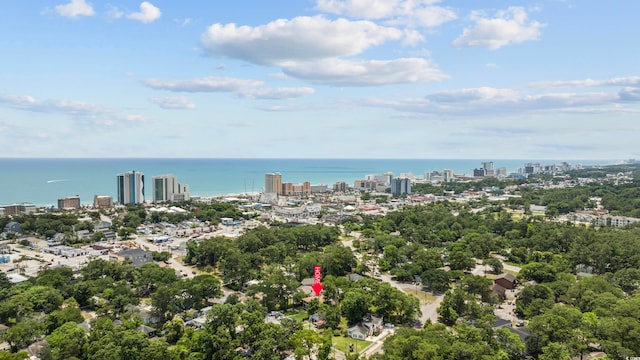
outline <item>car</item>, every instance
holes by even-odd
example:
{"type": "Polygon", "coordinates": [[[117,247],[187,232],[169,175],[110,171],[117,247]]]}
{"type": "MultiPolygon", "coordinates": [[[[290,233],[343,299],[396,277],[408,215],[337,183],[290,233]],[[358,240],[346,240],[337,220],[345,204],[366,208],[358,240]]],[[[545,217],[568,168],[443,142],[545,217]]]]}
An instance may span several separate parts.
{"type": "Polygon", "coordinates": [[[516,327],[523,327],[525,325],[523,321],[519,321],[515,323],[516,327]]]}
{"type": "Polygon", "coordinates": [[[196,275],[196,272],[194,271],[191,272],[193,273],[191,274],[196,275]]]}

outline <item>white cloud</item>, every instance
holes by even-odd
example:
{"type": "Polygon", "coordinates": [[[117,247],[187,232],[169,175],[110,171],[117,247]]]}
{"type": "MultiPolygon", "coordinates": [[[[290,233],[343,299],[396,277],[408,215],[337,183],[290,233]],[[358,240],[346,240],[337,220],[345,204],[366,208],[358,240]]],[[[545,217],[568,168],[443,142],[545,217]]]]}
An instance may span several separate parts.
{"type": "Polygon", "coordinates": [[[148,100],[164,109],[195,109],[195,104],[185,97],[153,97],[148,100]]]}
{"type": "Polygon", "coordinates": [[[510,7],[506,10],[498,11],[495,17],[491,18],[480,12],[473,12],[471,18],[475,22],[474,26],[466,28],[460,36],[454,40],[453,45],[457,47],[486,47],[493,50],[498,49],[504,46],[516,43],[521,43],[527,41],[538,40],[540,37],[540,29],[546,25],[533,21],[529,21],[525,9],[521,7],[510,7]]]}
{"type": "Polygon", "coordinates": [[[451,90],[444,91],[428,95],[426,98],[432,101],[442,103],[453,103],[478,101],[501,100],[512,100],[517,95],[515,91],[508,89],[497,89],[489,87],[481,87],[479,88],[475,88],[451,90]]]}
{"type": "Polygon", "coordinates": [[[0,94],[0,106],[5,105],[11,108],[42,113],[56,113],[66,115],[75,119],[82,120],[87,120],[91,123],[105,125],[110,125],[122,122],[123,120],[127,122],[143,122],[147,120],[140,115],[126,114],[116,109],[107,108],[94,104],[83,102],[64,100],[38,100],[30,96],[22,96],[4,95],[0,94]]]}
{"type": "Polygon", "coordinates": [[[354,18],[381,20],[388,22],[390,24],[397,24],[426,27],[432,28],[457,18],[456,12],[448,8],[432,5],[441,1],[437,0],[324,0],[318,0],[316,4],[316,9],[323,12],[346,16],[354,18]]]}
{"type": "Polygon", "coordinates": [[[625,101],[640,101],[640,88],[634,88],[629,87],[622,89],[618,94],[620,100],[625,101]]]}
{"type": "Polygon", "coordinates": [[[640,76],[632,76],[630,77],[622,77],[603,80],[584,79],[584,80],[555,81],[537,82],[529,85],[533,87],[594,87],[617,86],[640,87],[640,76]]]}
{"type": "Polygon", "coordinates": [[[126,16],[129,19],[136,20],[145,23],[149,23],[155,21],[161,17],[161,13],[160,9],[149,2],[145,1],[139,5],[140,11],[138,12],[131,13],[126,16]]]}
{"type": "Polygon", "coordinates": [[[238,26],[232,23],[211,25],[201,37],[202,45],[207,55],[235,58],[262,65],[276,65],[288,61],[309,61],[341,56],[351,56],[359,54],[371,47],[380,45],[389,40],[401,40],[406,33],[394,28],[381,26],[369,21],[350,21],[343,19],[329,20],[321,16],[308,17],[304,16],[291,19],[280,19],[261,26],[238,26]]]}
{"type": "Polygon", "coordinates": [[[209,77],[181,80],[164,80],[152,78],[144,79],[143,83],[149,87],[156,89],[178,92],[235,92],[244,89],[263,85],[261,81],[241,79],[225,77],[209,77]]]}
{"type": "Polygon", "coordinates": [[[76,18],[80,16],[93,16],[95,13],[91,5],[85,2],[85,0],[72,0],[67,4],[61,5],[57,5],[55,8],[56,13],[61,16],[73,18],[76,18]]]}
{"type": "Polygon", "coordinates": [[[428,81],[436,81],[446,79],[448,76],[432,65],[428,60],[420,58],[403,58],[391,60],[352,60],[330,59],[314,62],[300,63],[294,62],[281,65],[285,74],[319,84],[324,84],[344,86],[363,86],[421,82],[428,81]]]}
{"type": "Polygon", "coordinates": [[[397,100],[376,98],[363,101],[362,105],[393,109],[401,112],[419,114],[436,117],[449,116],[492,116],[520,114],[524,112],[529,114],[549,112],[577,113],[590,114],[636,113],[640,110],[636,106],[640,101],[640,88],[626,88],[619,92],[601,92],[533,93],[521,92],[510,89],[499,89],[488,87],[457,89],[437,92],[428,95],[423,98],[410,98],[397,100]]]}
{"type": "Polygon", "coordinates": [[[121,11],[116,7],[112,5],[108,5],[107,13],[107,17],[110,19],[119,19],[123,17],[124,16],[124,12],[121,11]]]}
{"type": "Polygon", "coordinates": [[[285,99],[296,98],[311,95],[315,93],[315,89],[308,87],[299,87],[297,88],[278,88],[246,89],[239,92],[239,96],[244,98],[259,99],[285,99]]]}

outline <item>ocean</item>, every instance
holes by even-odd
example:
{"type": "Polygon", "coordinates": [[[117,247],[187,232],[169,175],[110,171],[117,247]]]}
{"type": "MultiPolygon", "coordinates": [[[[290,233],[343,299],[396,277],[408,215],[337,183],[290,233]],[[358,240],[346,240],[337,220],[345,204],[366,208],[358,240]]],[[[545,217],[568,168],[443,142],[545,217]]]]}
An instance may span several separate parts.
{"type": "MultiPolygon", "coordinates": [[[[280,172],[284,181],[296,183],[308,181],[313,185],[326,184],[329,188],[338,181],[344,181],[351,185],[358,179],[364,179],[366,175],[391,172],[397,177],[402,173],[412,173],[415,177],[422,178],[425,172],[453,169],[456,174],[472,174],[472,169],[481,167],[481,161],[493,161],[495,169],[506,167],[508,172],[513,172],[528,162],[546,165],[562,162],[557,160],[518,160],[384,159],[174,159],[139,158],[95,159],[30,159],[0,158],[0,169],[2,186],[0,186],[0,204],[29,203],[39,206],[57,206],[57,198],[79,195],[82,204],[92,204],[94,195],[108,195],[116,199],[116,175],[130,170],[145,173],[145,195],[148,200],[152,193],[152,176],[174,174],[180,183],[188,185],[191,196],[216,196],[263,191],[265,173],[280,172]]],[[[612,164],[616,161],[565,160],[570,164],[597,165],[612,164]]]]}

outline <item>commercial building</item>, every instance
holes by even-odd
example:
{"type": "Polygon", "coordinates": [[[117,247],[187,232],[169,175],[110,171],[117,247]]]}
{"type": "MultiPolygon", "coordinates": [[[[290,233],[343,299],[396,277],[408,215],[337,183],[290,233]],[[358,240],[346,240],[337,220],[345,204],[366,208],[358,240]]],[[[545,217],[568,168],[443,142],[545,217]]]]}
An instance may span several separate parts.
{"type": "Polygon", "coordinates": [[[266,173],[265,176],[265,181],[264,194],[271,194],[282,195],[282,175],[279,173],[266,173]]]}
{"type": "Polygon", "coordinates": [[[93,203],[93,207],[96,208],[107,208],[113,206],[113,200],[111,196],[103,195],[95,195],[94,198],[93,203]]]}
{"type": "Polygon", "coordinates": [[[388,187],[390,185],[393,178],[393,173],[391,172],[386,172],[382,174],[372,174],[366,175],[365,180],[375,181],[379,183],[381,183],[388,187]]]}
{"type": "Polygon", "coordinates": [[[287,196],[306,196],[310,195],[311,191],[311,186],[308,181],[301,184],[291,183],[282,183],[282,189],[280,194],[287,196]]]}
{"type": "Polygon", "coordinates": [[[27,203],[20,203],[22,204],[0,205],[0,213],[4,216],[9,216],[23,214],[28,214],[35,213],[36,209],[35,205],[27,203]]]}
{"type": "Polygon", "coordinates": [[[80,198],[77,194],[76,196],[69,197],[58,199],[58,209],[62,210],[79,209],[81,205],[80,198]]]}
{"type": "Polygon", "coordinates": [[[484,171],[486,177],[491,177],[495,176],[494,163],[492,162],[482,162],[481,164],[484,171]]]}
{"type": "Polygon", "coordinates": [[[144,173],[133,171],[128,172],[122,173],[117,175],[117,192],[118,204],[124,205],[129,204],[143,204],[145,199],[144,190],[144,173]]]}
{"type": "Polygon", "coordinates": [[[178,183],[177,178],[171,174],[165,174],[167,175],[154,176],[152,179],[152,194],[153,192],[152,201],[155,203],[174,201],[184,201],[189,200],[188,186],[178,183]]]}
{"type": "Polygon", "coordinates": [[[338,181],[340,182],[336,182],[333,186],[333,191],[339,193],[345,193],[348,191],[349,187],[347,183],[343,181],[338,181]]]}
{"type": "Polygon", "coordinates": [[[411,180],[408,178],[394,178],[391,182],[391,194],[396,195],[404,195],[402,194],[410,195],[411,193],[411,180]]]}

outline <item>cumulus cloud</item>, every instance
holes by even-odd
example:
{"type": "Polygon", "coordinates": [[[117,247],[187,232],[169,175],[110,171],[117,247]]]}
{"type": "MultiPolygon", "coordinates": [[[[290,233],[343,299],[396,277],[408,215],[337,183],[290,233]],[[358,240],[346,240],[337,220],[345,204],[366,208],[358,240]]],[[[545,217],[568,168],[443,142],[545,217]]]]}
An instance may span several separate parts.
{"type": "Polygon", "coordinates": [[[329,20],[322,16],[309,17],[305,16],[291,19],[280,19],[261,26],[238,26],[232,23],[211,25],[201,37],[201,43],[206,55],[235,58],[262,65],[278,65],[286,61],[308,61],[343,56],[352,56],[361,53],[371,47],[380,45],[389,40],[399,40],[404,36],[404,32],[395,28],[381,26],[369,21],[350,21],[343,19],[329,20]]]}
{"type": "Polygon", "coordinates": [[[456,12],[448,8],[433,5],[441,1],[438,0],[325,0],[318,0],[316,3],[316,10],[328,13],[351,17],[352,18],[383,20],[391,24],[399,24],[432,28],[457,18],[456,12]]]}
{"type": "Polygon", "coordinates": [[[148,100],[164,109],[195,109],[195,104],[185,97],[153,97],[148,100]]]}
{"type": "Polygon", "coordinates": [[[94,10],[91,5],[85,2],[85,0],[72,0],[68,3],[63,5],[57,5],[55,8],[56,13],[61,16],[73,18],[76,18],[80,16],[92,16],[95,14],[94,10]]]}
{"type": "Polygon", "coordinates": [[[94,104],[83,102],[64,100],[38,100],[30,96],[22,96],[6,95],[0,94],[0,106],[4,105],[11,108],[42,113],[56,113],[66,115],[75,119],[88,120],[96,124],[110,125],[118,123],[123,121],[128,122],[143,122],[147,120],[140,115],[126,114],[116,109],[108,108],[94,104]]]}
{"type": "Polygon", "coordinates": [[[471,27],[465,28],[462,34],[458,38],[454,40],[453,45],[457,47],[486,47],[493,50],[512,44],[540,39],[540,31],[545,25],[536,21],[529,21],[525,9],[521,7],[510,7],[506,10],[499,11],[494,17],[487,17],[483,12],[472,12],[471,19],[476,23],[471,27]]]}
{"type": "Polygon", "coordinates": [[[313,88],[307,87],[300,87],[296,88],[275,88],[247,89],[243,90],[238,93],[240,97],[254,99],[284,99],[297,98],[305,96],[311,95],[316,92],[313,88]]]}
{"type": "Polygon", "coordinates": [[[143,82],[145,85],[154,89],[165,90],[177,92],[235,92],[243,89],[260,86],[264,83],[260,81],[254,80],[241,79],[226,77],[217,77],[211,76],[207,77],[182,80],[164,80],[153,78],[144,79],[143,82]]]}
{"type": "Polygon", "coordinates": [[[428,60],[420,58],[403,58],[391,60],[354,60],[328,59],[315,62],[303,63],[292,62],[282,65],[283,71],[287,75],[319,84],[323,84],[343,86],[366,86],[405,83],[413,83],[427,81],[436,81],[445,79],[449,77],[433,66],[428,60]]]}
{"type": "Polygon", "coordinates": [[[160,18],[161,17],[161,13],[160,9],[149,2],[145,1],[139,5],[140,12],[131,13],[125,16],[129,19],[136,20],[145,23],[150,23],[160,18]]]}

